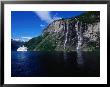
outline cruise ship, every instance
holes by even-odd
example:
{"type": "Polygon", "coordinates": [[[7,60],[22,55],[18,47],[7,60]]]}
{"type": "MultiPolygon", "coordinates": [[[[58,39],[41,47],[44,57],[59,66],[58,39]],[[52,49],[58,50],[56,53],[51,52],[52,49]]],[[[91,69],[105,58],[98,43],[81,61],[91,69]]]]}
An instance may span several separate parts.
{"type": "Polygon", "coordinates": [[[23,46],[18,48],[17,51],[27,51],[27,46],[26,48],[23,44],[23,46]]]}

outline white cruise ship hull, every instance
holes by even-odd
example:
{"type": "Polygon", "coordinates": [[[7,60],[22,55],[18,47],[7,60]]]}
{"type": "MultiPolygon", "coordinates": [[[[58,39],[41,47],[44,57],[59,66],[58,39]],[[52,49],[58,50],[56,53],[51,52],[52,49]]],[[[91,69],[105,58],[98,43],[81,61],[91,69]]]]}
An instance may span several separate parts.
{"type": "Polygon", "coordinates": [[[20,47],[16,50],[19,51],[27,51],[27,47],[22,46],[24,47],[20,47]]]}

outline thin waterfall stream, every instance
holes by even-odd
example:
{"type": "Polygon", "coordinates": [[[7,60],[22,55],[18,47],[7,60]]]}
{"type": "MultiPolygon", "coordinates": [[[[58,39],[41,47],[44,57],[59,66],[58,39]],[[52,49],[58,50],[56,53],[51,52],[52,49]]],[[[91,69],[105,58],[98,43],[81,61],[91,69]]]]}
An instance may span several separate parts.
{"type": "Polygon", "coordinates": [[[76,27],[77,41],[77,45],[76,49],[77,53],[77,61],[78,65],[83,65],[84,61],[83,60],[81,47],[83,39],[82,34],[82,23],[80,23],[80,28],[79,26],[79,22],[78,20],[75,26],[76,27]]]}
{"type": "Polygon", "coordinates": [[[64,49],[66,49],[66,45],[68,37],[69,24],[67,19],[65,29],[66,30],[66,34],[64,44],[64,49]]]}
{"type": "Polygon", "coordinates": [[[81,22],[80,27],[79,26],[78,27],[79,23],[78,21],[76,25],[76,32],[78,41],[77,39],[77,45],[76,49],[78,50],[81,49],[82,41],[83,41],[82,34],[82,26],[81,28],[82,24],[81,22]]]}
{"type": "MultiPolygon", "coordinates": [[[[68,38],[69,25],[69,23],[67,19],[65,25],[66,34],[64,44],[64,50],[66,49],[66,45],[68,38]]],[[[67,54],[66,51],[64,51],[64,55],[62,56],[64,56],[64,60],[68,59],[67,58],[67,54]]]]}

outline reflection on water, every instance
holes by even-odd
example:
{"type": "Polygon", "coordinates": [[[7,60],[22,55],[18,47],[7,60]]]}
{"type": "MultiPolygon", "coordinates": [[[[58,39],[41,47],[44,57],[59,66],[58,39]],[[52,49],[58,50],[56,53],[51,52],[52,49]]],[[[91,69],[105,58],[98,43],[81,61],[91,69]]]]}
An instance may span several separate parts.
{"type": "Polygon", "coordinates": [[[64,57],[65,62],[67,59],[67,53],[65,51],[63,55],[64,57]]]}
{"type": "Polygon", "coordinates": [[[52,76],[62,77],[66,76],[75,77],[96,76],[100,76],[100,62],[99,52],[83,52],[79,50],[80,51],[74,52],[28,52],[30,51],[24,52],[20,52],[12,51],[11,68],[11,76],[14,77],[43,77],[48,76],[48,77],[52,76]]]}
{"type": "Polygon", "coordinates": [[[77,59],[76,59],[79,67],[83,67],[84,63],[84,60],[82,55],[82,51],[80,50],[81,49],[77,50],[77,59]]]}

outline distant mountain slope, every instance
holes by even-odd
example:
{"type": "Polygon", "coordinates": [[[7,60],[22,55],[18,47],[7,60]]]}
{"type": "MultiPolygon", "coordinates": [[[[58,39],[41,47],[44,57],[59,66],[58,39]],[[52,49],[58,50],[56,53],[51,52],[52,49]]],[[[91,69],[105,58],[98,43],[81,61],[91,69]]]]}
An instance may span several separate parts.
{"type": "Polygon", "coordinates": [[[30,40],[26,43],[24,44],[27,46],[29,50],[36,51],[74,51],[78,49],[89,51],[94,51],[92,50],[100,49],[100,12],[92,11],[91,13],[91,11],[80,15],[80,16],[64,19],[56,20],[49,24],[47,28],[45,28],[40,37],[35,37],[30,40]]]}
{"type": "Polygon", "coordinates": [[[25,42],[19,41],[18,41],[11,39],[11,49],[12,51],[16,51],[18,47],[22,46],[24,43],[25,42]]]}

